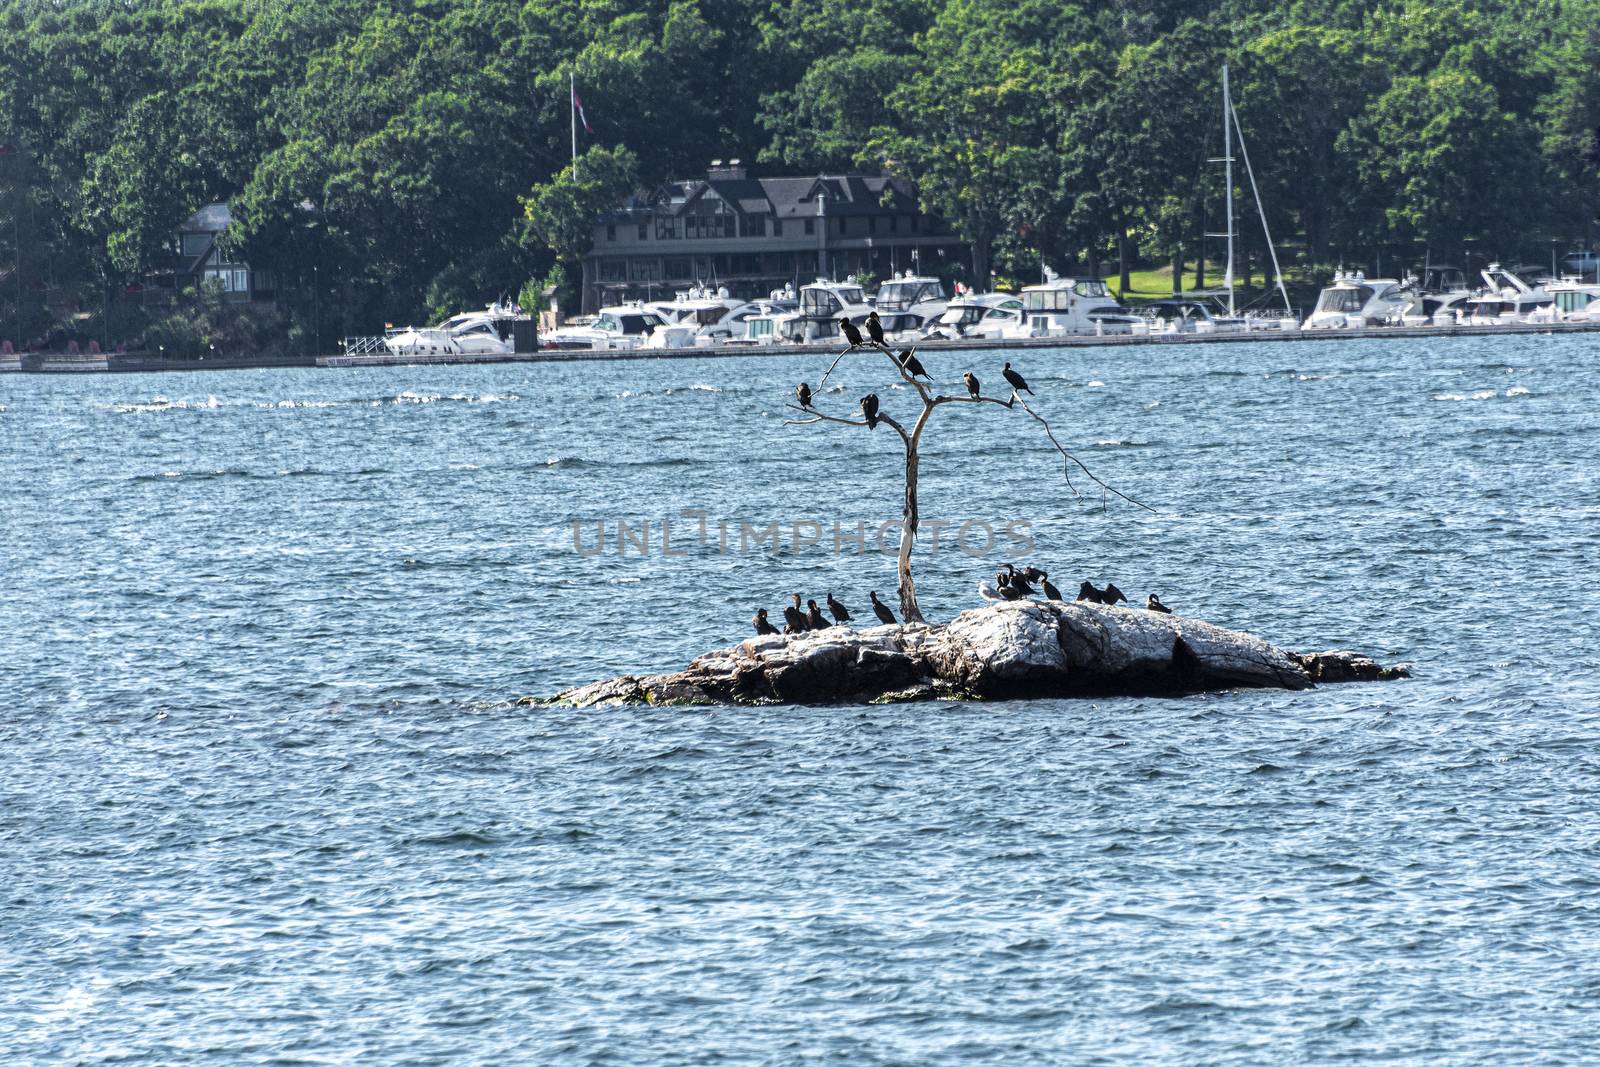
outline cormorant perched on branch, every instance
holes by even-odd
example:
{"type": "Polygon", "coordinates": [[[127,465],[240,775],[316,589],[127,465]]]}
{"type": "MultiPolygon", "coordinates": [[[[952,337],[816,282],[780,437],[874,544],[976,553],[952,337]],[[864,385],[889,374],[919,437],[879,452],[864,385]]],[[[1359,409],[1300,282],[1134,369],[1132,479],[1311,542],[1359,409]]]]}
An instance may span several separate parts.
{"type": "Polygon", "coordinates": [[[1164,605],[1156,594],[1150,593],[1147,597],[1146,608],[1151,611],[1161,613],[1172,614],[1171,609],[1164,605]]]}
{"type": "Polygon", "coordinates": [[[842,332],[852,348],[859,347],[865,343],[859,328],[847,318],[841,317],[838,321],[842,332]]]}
{"type": "Polygon", "coordinates": [[[830,624],[824,619],[815,600],[808,600],[807,622],[810,630],[820,630],[829,628],[830,624]]]}
{"type": "Polygon", "coordinates": [[[876,311],[875,310],[869,313],[866,323],[868,334],[874,344],[887,349],[883,327],[876,311]]]}
{"type": "Polygon", "coordinates": [[[872,590],[869,594],[875,615],[884,624],[895,624],[897,620],[890,608],[879,600],[876,592],[872,590]]]}
{"type": "Polygon", "coordinates": [[[899,354],[897,362],[913,377],[923,377],[931,380],[931,375],[929,375],[922,363],[914,355],[914,349],[909,348],[904,350],[899,354]]]}
{"type": "Polygon", "coordinates": [[[752,619],[752,623],[758,635],[771,635],[780,632],[768,620],[768,614],[766,608],[758,609],[756,616],[752,619]]]}
{"type": "Polygon", "coordinates": [[[1003,376],[1010,385],[1016,390],[1025,391],[1033,396],[1033,392],[1021,374],[1011,369],[1011,363],[1005,362],[1003,369],[1003,376]]]}
{"type": "Polygon", "coordinates": [[[811,405],[812,395],[812,391],[808,383],[802,382],[796,388],[795,393],[800,405],[804,409],[809,409],[811,405]]]}
{"type": "Polygon", "coordinates": [[[860,406],[869,429],[875,429],[878,421],[879,399],[876,394],[868,394],[862,398],[860,406]]]}
{"type": "Polygon", "coordinates": [[[836,600],[831,592],[827,593],[826,602],[831,613],[836,621],[841,623],[849,621],[851,617],[849,612],[842,603],[836,600]]]}
{"type": "Polygon", "coordinates": [[[972,373],[967,372],[963,374],[963,380],[972,398],[977,399],[980,395],[980,382],[972,373]]]}
{"type": "Polygon", "coordinates": [[[1049,582],[1047,578],[1042,578],[1041,581],[1043,591],[1047,599],[1056,601],[1060,601],[1063,599],[1059,589],[1049,582]]]}

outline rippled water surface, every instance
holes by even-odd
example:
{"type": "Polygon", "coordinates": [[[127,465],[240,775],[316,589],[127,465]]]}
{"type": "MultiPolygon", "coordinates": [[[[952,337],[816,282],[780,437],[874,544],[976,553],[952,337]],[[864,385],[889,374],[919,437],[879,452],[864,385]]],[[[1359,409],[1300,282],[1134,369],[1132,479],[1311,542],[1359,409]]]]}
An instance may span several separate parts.
{"type": "MultiPolygon", "coordinates": [[[[1591,1056],[1600,1003],[1600,682],[1596,676],[1600,345],[1590,335],[1048,350],[1016,354],[1058,436],[1111,485],[1157,509],[1146,514],[1074,477],[1021,412],[940,408],[923,454],[923,516],[950,522],[937,555],[925,539],[918,571],[924,611],[943,619],[974,603],[973,584],[1003,559],[1038,562],[1065,588],[1087,577],[1298,649],[1350,646],[1416,668],[1410,682],[1187,698],[826,708],[558,710],[512,703],[615,672],[669,668],[745,635],[753,608],[830,591],[863,612],[869,588],[892,600],[893,562],[832,538],[898,511],[897,441],[885,430],[783,426],[793,382],[819,380],[825,361],[806,357],[171,375],[1,376],[0,739],[0,1047],[7,1062],[771,1064],[1577,1062],[1591,1056]],[[739,552],[739,528],[776,522],[782,550],[739,552]],[[617,522],[651,529],[648,553],[616,550],[617,522]],[[948,534],[980,519],[1001,531],[988,553],[976,524],[962,553],[948,534]],[[812,521],[824,543],[794,548],[791,530],[812,521]],[[1030,553],[1004,540],[1007,521],[1033,541],[1030,553]]],[[[818,402],[842,413],[871,388],[897,416],[911,401],[865,361],[847,361],[818,402]]],[[[937,377],[998,379],[999,354],[928,354],[937,377]]]]}

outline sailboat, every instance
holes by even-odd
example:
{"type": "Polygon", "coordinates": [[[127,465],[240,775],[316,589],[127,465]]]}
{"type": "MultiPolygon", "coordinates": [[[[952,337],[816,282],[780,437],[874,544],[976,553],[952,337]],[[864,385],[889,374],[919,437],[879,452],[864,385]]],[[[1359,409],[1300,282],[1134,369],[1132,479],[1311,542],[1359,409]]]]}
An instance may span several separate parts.
{"type": "Polygon", "coordinates": [[[1298,318],[1289,300],[1245,142],[1243,132],[1231,100],[1229,69],[1225,63],[1221,71],[1222,93],[1222,120],[1224,136],[1224,155],[1209,161],[1223,164],[1225,169],[1225,215],[1227,227],[1223,233],[1205,233],[1206,237],[1225,238],[1228,244],[1223,288],[1201,293],[1185,293],[1187,297],[1226,298],[1226,317],[1215,319],[1217,329],[1299,329],[1298,318]],[[1269,309],[1246,310],[1241,316],[1235,297],[1234,245],[1237,234],[1234,218],[1234,140],[1236,136],[1273,267],[1276,287],[1283,300],[1283,310],[1269,309]]]}

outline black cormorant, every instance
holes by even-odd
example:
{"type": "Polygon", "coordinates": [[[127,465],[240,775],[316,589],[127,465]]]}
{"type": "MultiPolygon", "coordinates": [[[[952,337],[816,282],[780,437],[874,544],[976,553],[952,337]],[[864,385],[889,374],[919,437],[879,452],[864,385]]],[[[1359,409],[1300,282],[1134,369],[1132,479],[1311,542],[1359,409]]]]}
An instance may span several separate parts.
{"type": "Polygon", "coordinates": [[[786,622],[783,633],[788,634],[798,634],[806,631],[806,621],[804,616],[795,606],[785,606],[783,612],[786,622]]]}
{"type": "Polygon", "coordinates": [[[980,382],[973,374],[967,372],[963,374],[963,380],[972,398],[977,399],[980,395],[980,382]]]}
{"type": "Polygon", "coordinates": [[[1024,578],[1031,582],[1041,580],[1047,577],[1047,572],[1031,565],[1023,569],[1022,574],[1024,578]]]}
{"type": "Polygon", "coordinates": [[[752,619],[752,623],[758,635],[771,635],[780,632],[768,620],[766,608],[758,609],[756,616],[752,619]]]}
{"type": "Polygon", "coordinates": [[[1043,591],[1047,599],[1056,601],[1060,601],[1063,599],[1059,589],[1049,582],[1047,578],[1042,578],[1041,580],[1043,591]]]}
{"type": "Polygon", "coordinates": [[[875,615],[884,624],[895,624],[897,620],[890,608],[879,600],[876,592],[872,590],[869,594],[875,615]]]}
{"type": "Polygon", "coordinates": [[[864,339],[858,327],[848,319],[841,317],[838,321],[843,334],[852,347],[859,347],[864,343],[864,339]]]}
{"type": "Polygon", "coordinates": [[[1150,593],[1147,597],[1146,608],[1151,611],[1161,613],[1172,614],[1171,609],[1164,605],[1156,594],[1150,593]]]}
{"type": "Polygon", "coordinates": [[[861,399],[860,407],[869,429],[875,429],[878,421],[879,399],[876,394],[868,394],[861,399]]]}
{"type": "Polygon", "coordinates": [[[1104,602],[1101,592],[1087,580],[1082,582],[1076,600],[1080,602],[1099,603],[1104,602]]]}
{"type": "Polygon", "coordinates": [[[914,349],[907,348],[900,353],[898,359],[899,364],[913,377],[922,377],[931,379],[923,364],[914,356],[914,349]]]}
{"type": "Polygon", "coordinates": [[[866,322],[867,331],[873,343],[881,347],[886,347],[883,328],[876,311],[870,312],[866,322]]]}
{"type": "Polygon", "coordinates": [[[1127,597],[1113,584],[1109,582],[1101,592],[1102,602],[1108,605],[1114,605],[1119,601],[1127,604],[1127,597]]]}
{"type": "Polygon", "coordinates": [[[808,600],[807,624],[811,630],[820,630],[829,628],[830,624],[824,618],[815,600],[808,600]]]}
{"type": "Polygon", "coordinates": [[[800,405],[804,409],[809,409],[811,405],[812,395],[812,391],[808,383],[802,382],[796,388],[795,393],[800,405]]]}
{"type": "Polygon", "coordinates": [[[1025,573],[1017,572],[1013,565],[1005,564],[1007,571],[1007,583],[1024,596],[1031,594],[1035,591],[1027,579],[1025,573]]]}
{"type": "Polygon", "coordinates": [[[1010,385],[1016,390],[1025,391],[1033,395],[1033,392],[1021,374],[1011,369],[1010,362],[1005,362],[1003,369],[1003,376],[1010,385]]]}
{"type": "Polygon", "coordinates": [[[849,612],[842,603],[836,600],[830,590],[827,595],[826,602],[830,611],[836,621],[841,623],[849,621],[851,617],[849,612]]]}

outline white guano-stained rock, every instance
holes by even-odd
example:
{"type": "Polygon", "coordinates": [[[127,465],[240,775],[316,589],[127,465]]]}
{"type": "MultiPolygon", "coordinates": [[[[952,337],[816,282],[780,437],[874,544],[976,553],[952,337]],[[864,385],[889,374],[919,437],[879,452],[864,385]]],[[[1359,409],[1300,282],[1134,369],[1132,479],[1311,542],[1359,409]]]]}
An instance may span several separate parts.
{"type": "Polygon", "coordinates": [[[758,636],[698,657],[685,670],[670,674],[620,677],[562,692],[553,701],[581,706],[627,703],[836,703],[894,699],[1039,697],[1120,694],[1168,694],[1247,686],[1304,689],[1318,680],[1372,680],[1404,676],[1405,668],[1382,668],[1367,657],[1344,651],[1298,655],[1248,634],[1177,616],[1124,607],[1029,600],[975,607],[945,625],[881,625],[859,630],[838,626],[806,634],[758,636]]]}

